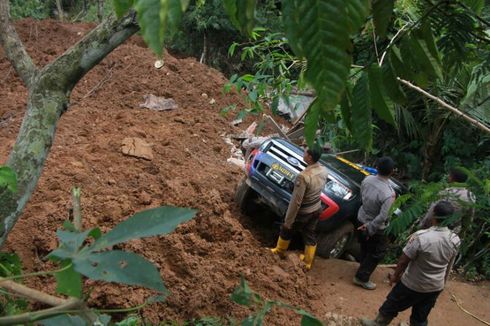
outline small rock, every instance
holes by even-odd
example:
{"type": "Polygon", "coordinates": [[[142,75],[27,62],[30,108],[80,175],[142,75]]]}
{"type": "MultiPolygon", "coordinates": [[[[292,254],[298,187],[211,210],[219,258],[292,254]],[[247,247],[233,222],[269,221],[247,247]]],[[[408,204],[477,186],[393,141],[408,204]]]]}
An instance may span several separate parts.
{"type": "Polygon", "coordinates": [[[130,156],[141,158],[148,160],[153,160],[153,155],[151,145],[146,142],[140,138],[133,137],[129,137],[122,140],[121,150],[123,154],[130,156]]]}
{"type": "Polygon", "coordinates": [[[139,198],[141,204],[146,205],[150,205],[152,201],[152,199],[150,195],[146,192],[144,191],[140,193],[139,198]]]}
{"type": "Polygon", "coordinates": [[[150,95],[145,95],[144,98],[145,102],[139,105],[141,107],[151,109],[149,110],[159,111],[174,110],[178,108],[178,106],[174,99],[170,98],[159,97],[152,94],[148,94],[150,95]]]}
{"type": "Polygon", "coordinates": [[[110,179],[106,182],[110,185],[115,185],[116,183],[117,182],[113,179],[110,179]]]}
{"type": "Polygon", "coordinates": [[[188,123],[184,120],[184,119],[180,117],[177,117],[173,119],[174,121],[179,123],[186,124],[188,123]]]}
{"type": "Polygon", "coordinates": [[[84,167],[83,163],[78,161],[73,161],[75,162],[71,162],[71,166],[72,165],[75,167],[83,168],[84,167]]]}
{"type": "Polygon", "coordinates": [[[243,119],[236,119],[231,122],[230,123],[231,126],[236,126],[242,123],[243,121],[243,119]]]}
{"type": "Polygon", "coordinates": [[[216,101],[214,98],[211,98],[210,102],[209,100],[209,104],[213,105],[214,103],[215,105],[216,101]]]}
{"type": "Polygon", "coordinates": [[[202,97],[207,99],[208,98],[208,94],[204,93],[201,94],[202,97]]]}

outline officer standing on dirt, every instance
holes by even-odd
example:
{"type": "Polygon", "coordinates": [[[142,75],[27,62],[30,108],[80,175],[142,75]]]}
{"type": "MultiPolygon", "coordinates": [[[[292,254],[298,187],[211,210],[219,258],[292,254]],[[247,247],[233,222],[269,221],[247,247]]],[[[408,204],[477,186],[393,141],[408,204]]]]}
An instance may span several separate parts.
{"type": "Polygon", "coordinates": [[[321,210],[321,205],[320,196],[323,188],[327,180],[327,169],[318,162],[322,153],[320,148],[305,148],[303,160],[309,165],[296,177],[295,184],[291,199],[286,214],[284,223],[281,228],[280,235],[278,239],[276,247],[270,250],[275,254],[284,257],[285,251],[289,248],[290,241],[294,232],[300,232],[303,238],[305,246],[304,254],[299,257],[305,264],[307,270],[311,269],[316,250],[316,228],[321,210]]]}
{"type": "MultiPolygon", "coordinates": [[[[475,195],[461,184],[467,182],[468,176],[464,170],[460,168],[452,168],[449,171],[447,182],[451,185],[439,193],[441,199],[447,200],[453,205],[455,212],[460,215],[449,227],[457,234],[461,236],[460,234],[462,227],[467,228],[473,219],[474,211],[470,206],[475,203],[475,195]]],[[[433,210],[436,203],[433,203],[430,207],[426,215],[421,220],[419,224],[419,228],[426,229],[430,227],[433,214],[433,210]]]]}
{"type": "Polygon", "coordinates": [[[387,326],[400,312],[412,307],[410,326],[426,326],[429,313],[434,306],[439,295],[443,290],[460,244],[460,240],[457,235],[446,227],[439,224],[454,213],[454,208],[449,201],[440,201],[434,206],[431,222],[432,226],[428,229],[415,232],[410,238],[401,255],[394,273],[389,275],[390,284],[396,284],[381,307],[375,320],[362,319],[361,323],[365,326],[387,326]]]}
{"type": "Polygon", "coordinates": [[[384,257],[387,247],[387,238],[384,231],[388,224],[388,212],[395,199],[396,194],[390,184],[389,179],[393,172],[394,166],[394,161],[389,157],[383,157],[378,159],[376,166],[378,174],[374,175],[368,176],[362,181],[361,188],[362,205],[359,210],[358,215],[358,220],[362,225],[358,228],[359,232],[359,239],[361,250],[360,265],[353,280],[354,284],[358,285],[369,290],[375,290],[376,284],[369,280],[371,275],[379,263],[384,257]]]}

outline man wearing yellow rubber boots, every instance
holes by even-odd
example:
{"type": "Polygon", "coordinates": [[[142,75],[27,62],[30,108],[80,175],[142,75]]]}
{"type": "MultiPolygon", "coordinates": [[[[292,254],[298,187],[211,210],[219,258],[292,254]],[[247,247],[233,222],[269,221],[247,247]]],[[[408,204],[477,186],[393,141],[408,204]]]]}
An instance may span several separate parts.
{"type": "Polygon", "coordinates": [[[305,170],[298,175],[295,181],[295,185],[285,218],[284,224],[282,226],[276,248],[271,249],[273,253],[283,257],[289,245],[291,239],[294,232],[300,232],[303,238],[305,246],[304,254],[299,257],[305,264],[307,270],[311,269],[316,249],[316,228],[321,210],[321,205],[320,196],[323,188],[327,180],[327,169],[318,162],[321,155],[321,150],[316,148],[312,149],[307,148],[304,152],[304,160],[308,165],[305,170]]]}

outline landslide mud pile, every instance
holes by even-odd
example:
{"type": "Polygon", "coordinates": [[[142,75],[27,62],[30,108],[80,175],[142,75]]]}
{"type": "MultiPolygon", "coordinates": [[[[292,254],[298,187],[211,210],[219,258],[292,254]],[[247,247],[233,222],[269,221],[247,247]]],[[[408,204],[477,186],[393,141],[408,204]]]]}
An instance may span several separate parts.
{"type": "MultiPolygon", "coordinates": [[[[134,37],[107,57],[78,84],[72,96],[72,105],[59,122],[56,137],[39,184],[21,219],[10,236],[5,250],[14,251],[21,256],[26,272],[53,269],[44,259],[46,254],[57,247],[55,232],[67,217],[70,206],[70,190],[72,186],[81,186],[84,228],[99,226],[106,231],[135,212],[160,205],[176,205],[196,208],[200,211],[194,220],[180,227],[171,235],[130,242],[124,248],[141,254],[156,264],[171,294],[166,302],[144,308],[143,314],[149,321],[182,320],[206,316],[228,316],[238,318],[245,316],[248,311],[231,302],[229,295],[239,282],[240,275],[244,275],[252,288],[264,296],[308,308],[308,301],[321,299],[308,288],[309,279],[294,260],[279,261],[268,252],[252,232],[240,223],[241,217],[233,203],[234,186],[242,176],[240,170],[226,162],[231,150],[223,141],[223,135],[240,131],[228,124],[235,116],[223,117],[218,113],[226,106],[240,101],[238,96],[222,95],[222,87],[226,80],[219,72],[190,59],[177,59],[166,53],[164,66],[158,70],[153,67],[155,58],[139,37],[134,37]],[[150,94],[173,99],[178,107],[173,110],[159,112],[139,107],[150,94]],[[152,152],[146,159],[123,154],[120,147],[127,138],[142,141],[152,152]]],[[[24,20],[17,24],[17,30],[36,64],[43,66],[72,45],[94,26],[86,24],[63,24],[53,21],[24,20]]],[[[0,50],[0,162],[4,163],[13,144],[25,110],[27,91],[0,50]]],[[[127,307],[139,304],[152,293],[144,289],[86,282],[86,286],[92,289],[90,300],[92,305],[108,307],[127,307]]],[[[25,280],[28,285],[54,293],[55,284],[52,277],[25,280]]],[[[293,315],[275,311],[268,324],[290,325],[297,322],[293,315]]]]}

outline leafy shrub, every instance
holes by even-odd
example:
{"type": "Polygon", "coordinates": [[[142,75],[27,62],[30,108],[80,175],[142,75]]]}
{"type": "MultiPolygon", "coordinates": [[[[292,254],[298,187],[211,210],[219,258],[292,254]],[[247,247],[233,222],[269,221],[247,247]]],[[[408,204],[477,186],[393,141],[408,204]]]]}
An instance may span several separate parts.
{"type": "Polygon", "coordinates": [[[13,19],[18,19],[22,18],[31,17],[39,20],[48,18],[50,15],[50,10],[52,5],[51,1],[35,0],[10,0],[10,14],[13,19]]]}
{"type": "MultiPolygon", "coordinates": [[[[463,186],[473,193],[475,200],[475,204],[467,204],[466,210],[475,210],[472,219],[456,214],[447,223],[458,218],[463,218],[460,236],[462,240],[460,251],[455,265],[465,274],[468,279],[474,279],[483,278],[490,279],[490,158],[479,163],[473,171],[465,170],[469,177],[466,183],[458,186],[463,186]]],[[[393,245],[385,260],[392,262],[401,252],[401,248],[405,245],[409,235],[417,230],[417,225],[420,218],[425,215],[430,204],[440,199],[440,191],[450,186],[445,182],[431,183],[427,184],[418,182],[411,185],[410,193],[397,198],[391,210],[402,207],[402,214],[392,220],[387,231],[393,238],[393,245]]]]}

